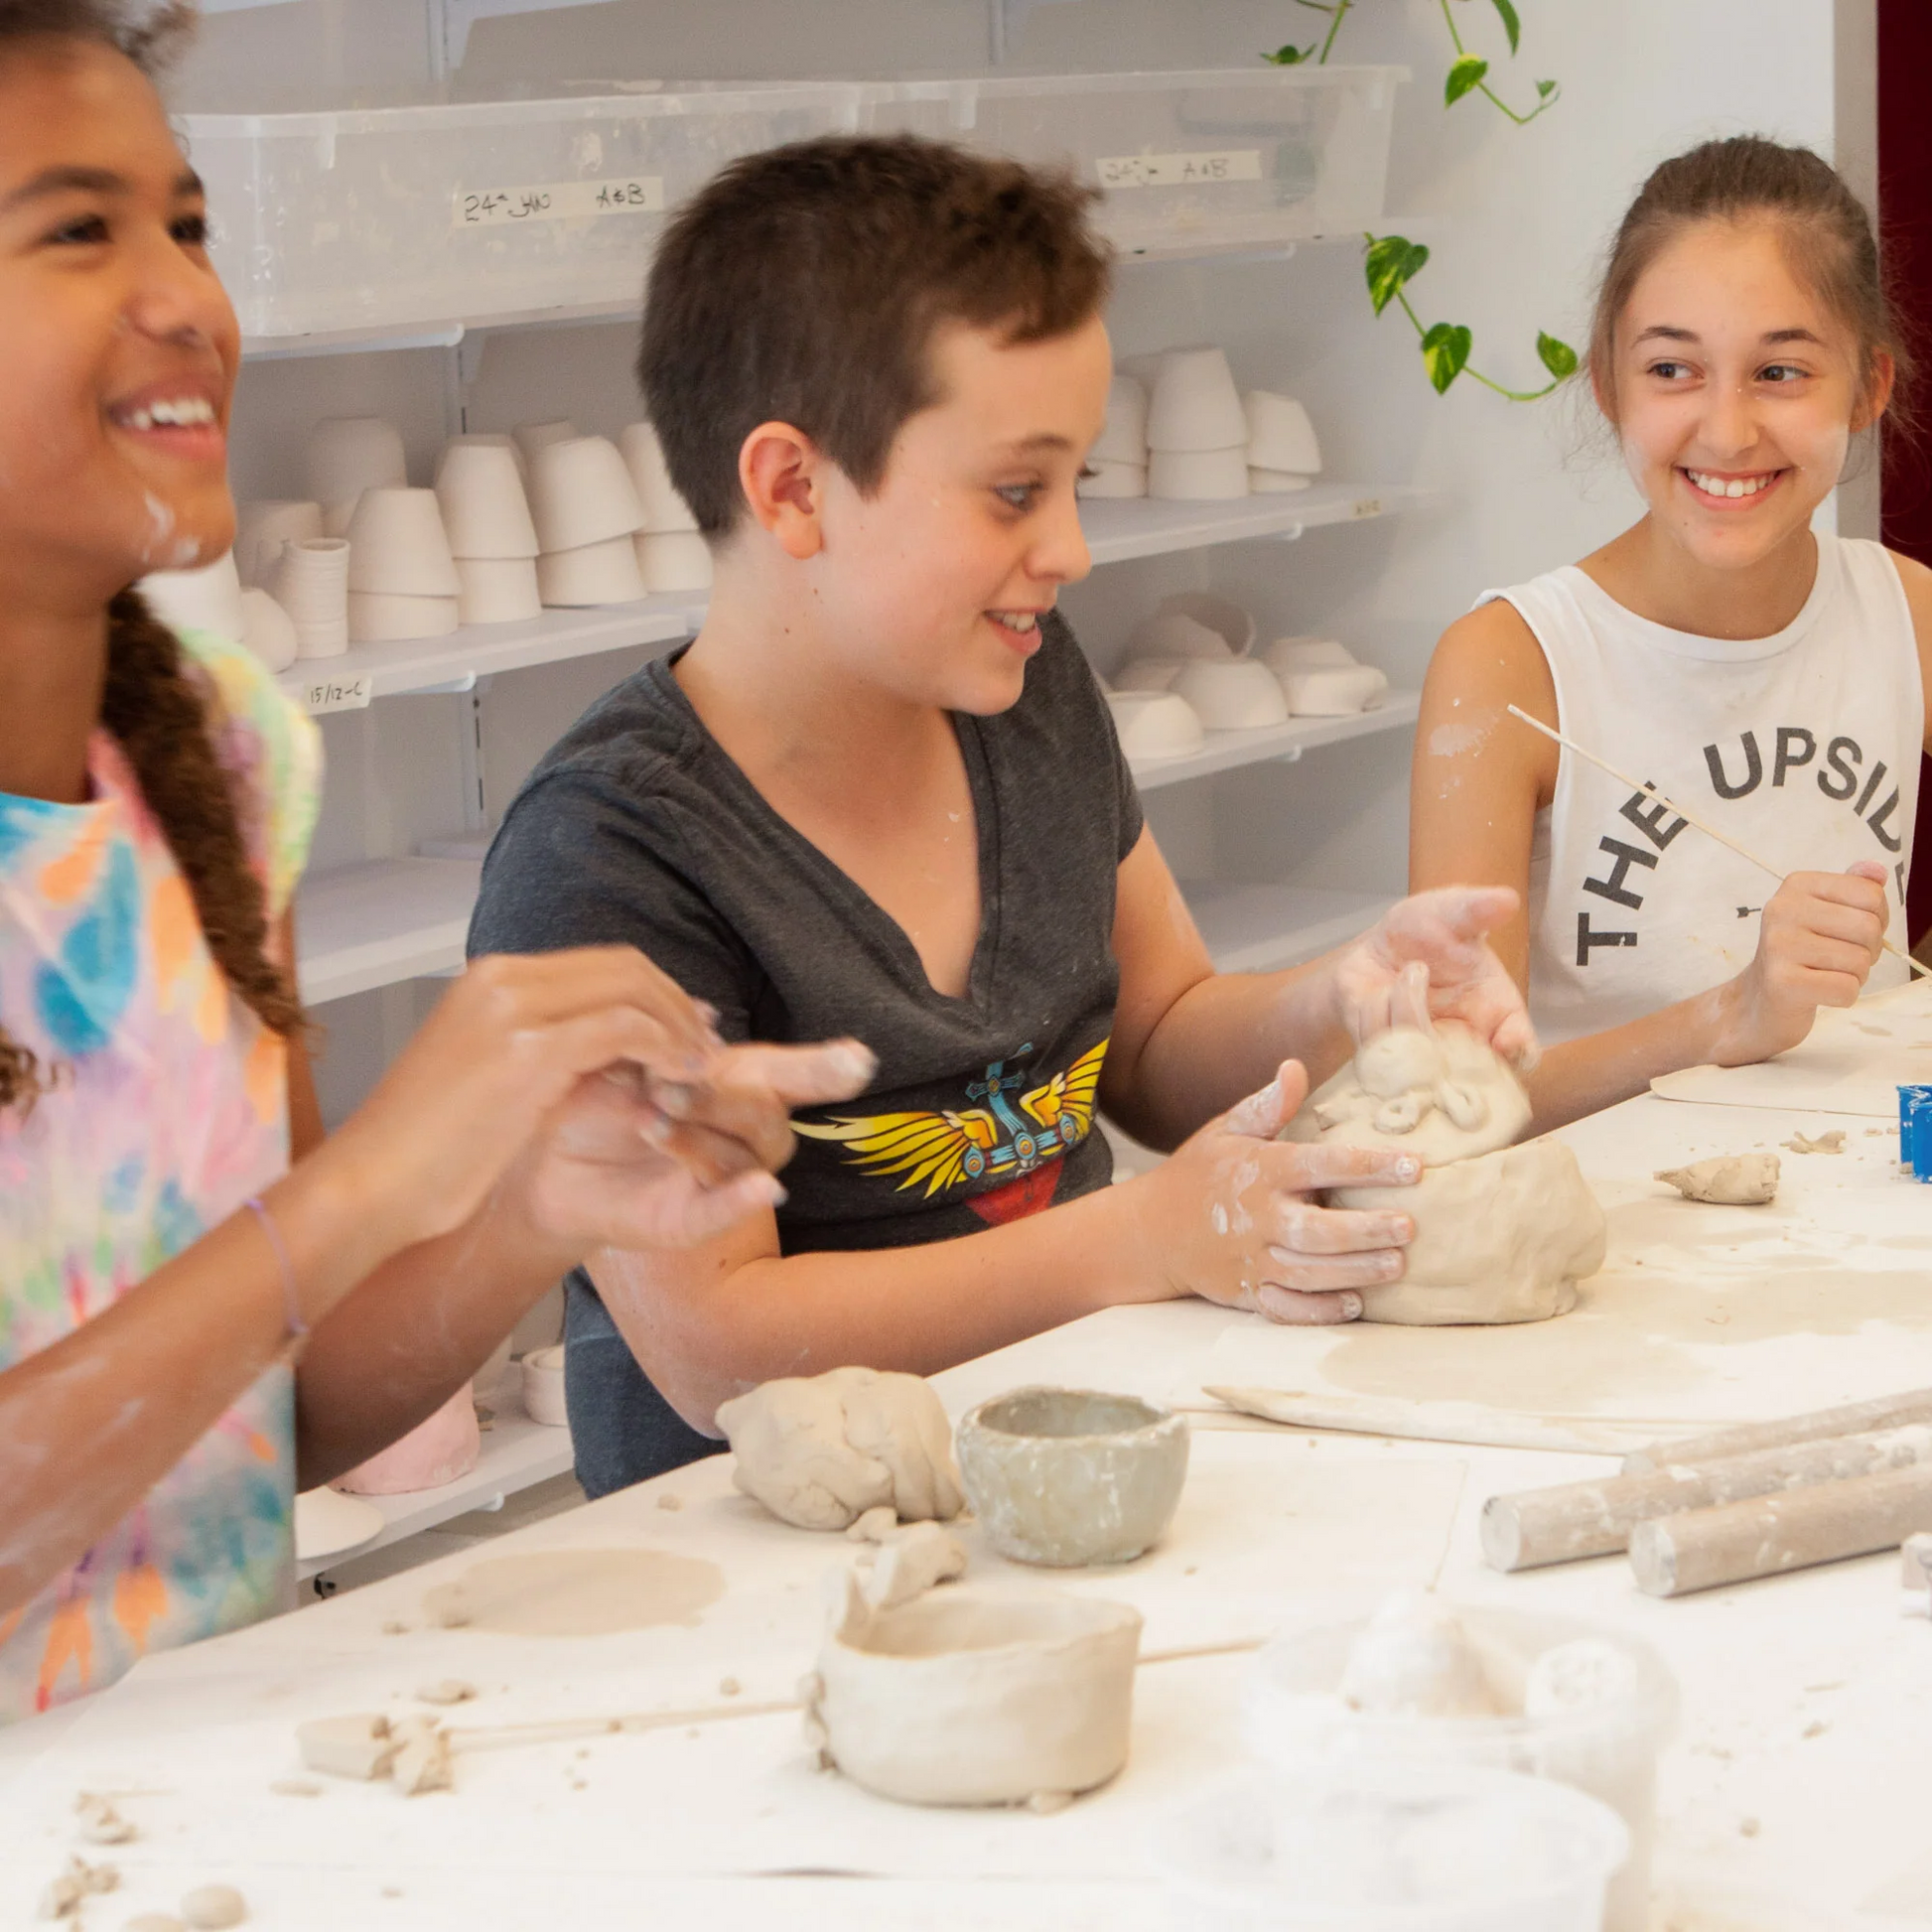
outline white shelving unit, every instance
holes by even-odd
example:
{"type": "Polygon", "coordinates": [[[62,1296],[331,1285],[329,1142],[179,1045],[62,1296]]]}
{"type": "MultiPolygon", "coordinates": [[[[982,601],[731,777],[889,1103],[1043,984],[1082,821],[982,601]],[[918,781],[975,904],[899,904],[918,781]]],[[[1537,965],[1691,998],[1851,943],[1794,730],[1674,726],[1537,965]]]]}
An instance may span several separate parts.
{"type": "Polygon", "coordinates": [[[1206,745],[1200,752],[1169,759],[1134,760],[1133,768],[1138,788],[1144,792],[1258,762],[1298,760],[1307,751],[1407,727],[1417,719],[1420,702],[1419,692],[1395,691],[1376,709],[1346,717],[1291,719],[1286,725],[1250,731],[1208,731],[1206,745]]]}
{"type": "Polygon", "coordinates": [[[1360,934],[1396,901],[1392,897],[1322,889],[1199,882],[1183,884],[1182,891],[1218,971],[1233,973],[1266,973],[1301,964],[1360,934]]]}
{"type": "Polygon", "coordinates": [[[462,966],[468,924],[480,888],[481,864],[463,859],[400,858],[310,875],[299,889],[297,911],[298,978],[304,1003],[318,1005],[409,979],[448,973],[462,966]]]}

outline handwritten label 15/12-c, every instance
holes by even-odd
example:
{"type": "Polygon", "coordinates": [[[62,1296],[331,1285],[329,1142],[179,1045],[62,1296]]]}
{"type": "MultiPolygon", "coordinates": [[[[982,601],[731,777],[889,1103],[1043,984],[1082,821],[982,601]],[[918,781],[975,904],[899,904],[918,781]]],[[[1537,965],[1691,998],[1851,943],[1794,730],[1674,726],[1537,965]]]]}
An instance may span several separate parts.
{"type": "Polygon", "coordinates": [[[367,708],[373,695],[373,674],[366,671],[351,676],[320,677],[304,676],[300,692],[300,702],[311,716],[367,708]]]}
{"type": "Polygon", "coordinates": [[[1097,159],[1095,165],[1100,185],[1106,190],[1205,186],[1262,180],[1260,151],[1256,150],[1211,152],[1151,154],[1097,159]]]}
{"type": "Polygon", "coordinates": [[[474,190],[458,189],[453,200],[452,224],[455,228],[592,219],[607,215],[657,213],[665,207],[662,177],[630,177],[474,190]]]}

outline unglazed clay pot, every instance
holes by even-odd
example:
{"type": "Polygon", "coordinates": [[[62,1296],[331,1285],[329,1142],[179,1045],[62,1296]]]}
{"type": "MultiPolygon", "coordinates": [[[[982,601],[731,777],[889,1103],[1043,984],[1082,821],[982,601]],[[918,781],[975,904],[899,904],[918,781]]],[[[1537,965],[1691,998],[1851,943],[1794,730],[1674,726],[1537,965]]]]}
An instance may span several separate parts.
{"type": "Polygon", "coordinates": [[[1108,1781],[1127,1760],[1141,1614],[1129,1606],[1066,1593],[940,1587],[889,1610],[872,1611],[850,1584],[846,1614],[823,1641],[808,1704],[827,1755],[847,1777],[879,1795],[904,1802],[953,1806],[1003,1805],[1068,1797],[1108,1781]]]}
{"type": "Polygon", "coordinates": [[[441,1487],[462,1477],[475,1467],[481,1452],[481,1433],[471,1384],[465,1383],[443,1406],[401,1439],[337,1480],[334,1486],[348,1494],[372,1496],[409,1493],[441,1487]]]}
{"type": "Polygon", "coordinates": [[[1129,759],[1161,759],[1188,755],[1204,748],[1204,733],[1198,718],[1183,700],[1167,691],[1134,690],[1110,692],[1106,695],[1121,749],[1129,759]]]}
{"type": "Polygon", "coordinates": [[[1035,1386],[984,1403],[964,1417],[956,1436],[963,1486],[987,1536],[999,1553],[1016,1561],[1058,1568],[1127,1562],[1141,1555],[1164,1535],[1177,1505],[1187,1469],[1189,1434],[1185,1418],[1131,1396],[1035,1386]]]}

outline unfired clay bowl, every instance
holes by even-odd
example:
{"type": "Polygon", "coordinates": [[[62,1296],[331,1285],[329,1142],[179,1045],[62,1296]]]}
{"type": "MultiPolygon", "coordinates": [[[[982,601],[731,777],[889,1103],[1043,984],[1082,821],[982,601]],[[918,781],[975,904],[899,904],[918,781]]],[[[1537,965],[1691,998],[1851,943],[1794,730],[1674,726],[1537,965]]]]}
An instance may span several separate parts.
{"type": "Polygon", "coordinates": [[[1173,500],[1228,500],[1247,496],[1250,492],[1248,466],[1243,448],[1191,452],[1154,450],[1149,459],[1148,492],[1151,497],[1173,500]]]}
{"type": "Polygon", "coordinates": [[[1185,1418],[1132,1396],[1035,1386],[981,1404],[960,1423],[956,1444],[965,1493],[995,1549],[1014,1561],[1062,1568],[1132,1561],[1154,1545],[1167,1529],[1179,1500],[1187,1466],[1189,1434],[1185,1418]]]}
{"type": "Polygon", "coordinates": [[[1248,471],[1250,494],[1295,493],[1310,487],[1314,480],[1311,476],[1282,471],[1250,465],[1248,471]]]}
{"type": "Polygon", "coordinates": [[[1137,463],[1096,458],[1090,459],[1086,473],[1076,482],[1076,496],[1085,500],[1141,498],[1148,494],[1148,471],[1145,461],[1137,463]]]}
{"type": "Polygon", "coordinates": [[[1110,386],[1105,428],[1089,453],[1089,460],[1144,466],[1148,457],[1147,422],[1149,400],[1146,386],[1130,374],[1116,374],[1110,386]]]}
{"type": "Polygon", "coordinates": [[[1171,690],[1187,701],[1208,730],[1257,730],[1286,724],[1290,714],[1282,684],[1262,661],[1250,658],[1228,662],[1190,661],[1177,673],[1171,690]]]}
{"type": "Polygon", "coordinates": [[[1318,474],[1322,466],[1317,438],[1305,407],[1296,399],[1268,391],[1249,391],[1243,402],[1249,430],[1248,463],[1264,470],[1308,476],[1318,474]]]}
{"type": "Polygon", "coordinates": [[[1215,346],[1173,350],[1162,356],[1150,398],[1146,429],[1147,443],[1156,454],[1239,450],[1244,474],[1249,430],[1245,409],[1224,352],[1215,346]]]}
{"type": "Polygon", "coordinates": [[[842,1772],[875,1794],[904,1802],[953,1806],[1003,1805],[1087,1791],[1115,1776],[1127,1759],[1141,1613],[1129,1606],[1072,1594],[945,1587],[827,1635],[819,1655],[812,1713],[825,1731],[825,1749],[842,1772]]]}
{"type": "Polygon", "coordinates": [[[1112,691],[1106,695],[1122,752],[1130,759],[1162,759],[1188,755],[1204,748],[1204,734],[1199,720],[1185,701],[1165,690],[1112,691]]]}
{"type": "Polygon", "coordinates": [[[623,536],[580,548],[543,555],[537,561],[539,593],[543,606],[553,608],[587,608],[637,601],[646,594],[631,537],[623,536]]]}

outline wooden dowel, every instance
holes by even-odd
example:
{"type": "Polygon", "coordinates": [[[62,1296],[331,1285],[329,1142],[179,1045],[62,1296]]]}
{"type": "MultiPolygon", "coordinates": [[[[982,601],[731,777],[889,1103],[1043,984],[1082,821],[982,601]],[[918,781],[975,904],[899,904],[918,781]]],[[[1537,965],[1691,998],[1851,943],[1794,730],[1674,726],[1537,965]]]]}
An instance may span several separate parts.
{"type": "Polygon", "coordinates": [[[1636,1527],[1646,1520],[1888,1469],[1932,1462],[1932,1425],[1918,1425],[1780,1448],[1721,1460],[1691,1463],[1674,1460],[1654,1473],[1573,1483],[1489,1498],[1480,1517],[1479,1536],[1486,1561],[1505,1573],[1623,1551],[1636,1527]]]}
{"type": "MultiPolygon", "coordinates": [[[[1510,714],[1554,742],[1647,797],[1783,884],[1787,874],[1741,845],[1734,839],[1658,791],[1653,784],[1635,779],[1513,704],[1507,707],[1510,714]]],[[[1932,977],[1932,971],[1888,940],[1881,940],[1883,950],[1904,962],[1912,973],[1932,977]]]]}
{"type": "Polygon", "coordinates": [[[1932,1389],[1922,1389],[1770,1422],[1735,1426],[1690,1438],[1647,1445],[1626,1454],[1621,1467],[1624,1475],[1646,1474],[1674,1464],[1706,1462],[1830,1438],[1932,1422],[1932,1389]]]}
{"type": "Polygon", "coordinates": [[[1654,1596],[1674,1596],[1900,1546],[1908,1535],[1932,1528],[1932,1467],[1915,1465],[1646,1521],[1633,1529],[1628,1550],[1637,1586],[1654,1596]]]}
{"type": "Polygon", "coordinates": [[[1634,1427],[1612,1421],[1567,1425],[1548,1420],[1392,1399],[1359,1403],[1311,1397],[1295,1391],[1209,1386],[1203,1392],[1239,1412],[1295,1428],[1471,1446],[1610,1455],[1625,1452],[1634,1427]]]}

